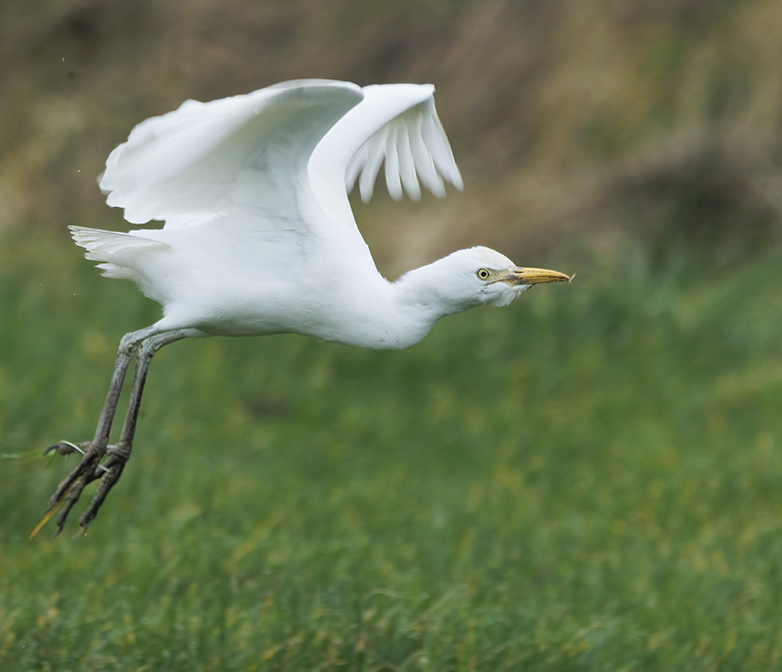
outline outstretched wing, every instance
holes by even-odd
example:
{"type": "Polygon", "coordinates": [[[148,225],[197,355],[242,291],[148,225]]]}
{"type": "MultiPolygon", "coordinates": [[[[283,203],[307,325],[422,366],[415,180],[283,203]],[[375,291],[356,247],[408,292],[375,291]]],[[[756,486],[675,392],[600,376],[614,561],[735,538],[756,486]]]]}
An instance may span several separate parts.
{"type": "Polygon", "coordinates": [[[369,86],[362,89],[351,83],[323,80],[303,80],[279,84],[248,94],[205,103],[188,101],[171,113],[146,120],[134,128],[127,141],[111,153],[99,182],[110,206],[124,208],[125,218],[133,224],[165,219],[166,229],[195,225],[221,226],[227,217],[255,229],[317,232],[362,250],[366,248],[355,225],[347,195],[357,180],[363,200],[369,201],[380,166],[384,163],[389,193],[398,200],[405,191],[413,200],[420,198],[419,180],[437,196],[444,196],[444,180],[462,189],[461,177],[434,106],[434,86],[403,84],[369,86]]]}
{"type": "MultiPolygon", "coordinates": [[[[386,123],[367,140],[349,162],[346,178],[346,187],[351,191],[358,178],[362,200],[367,203],[371,198],[381,161],[385,161],[384,171],[388,190],[394,200],[400,200],[404,191],[412,200],[419,201],[421,194],[418,179],[437,197],[445,197],[444,178],[461,191],[463,183],[446,135],[435,110],[433,86],[397,85],[364,87],[365,98],[355,116],[380,113],[380,121],[401,104],[413,104],[386,123]]],[[[349,129],[354,121],[349,118],[344,128],[349,129]]],[[[334,133],[341,132],[341,126],[334,133]]]]}
{"type": "Polygon", "coordinates": [[[110,206],[124,208],[126,219],[134,224],[153,220],[167,220],[167,226],[205,221],[237,206],[249,205],[259,209],[259,216],[290,218],[296,206],[297,174],[304,171],[314,148],[339,119],[364,98],[361,89],[354,84],[325,80],[303,80],[275,85],[252,93],[205,103],[188,101],[171,113],[145,120],[134,128],[127,141],[111,152],[99,182],[110,206]]]}
{"type": "Polygon", "coordinates": [[[357,181],[362,200],[367,203],[372,197],[374,186],[381,164],[385,163],[384,169],[387,187],[392,198],[399,201],[404,193],[414,200],[419,200],[421,195],[419,180],[437,197],[445,196],[444,180],[461,190],[463,183],[446,135],[435,109],[433,85],[394,84],[363,87],[364,99],[341,118],[316,147],[308,166],[310,184],[322,207],[336,220],[352,219],[347,196],[357,181]]]}

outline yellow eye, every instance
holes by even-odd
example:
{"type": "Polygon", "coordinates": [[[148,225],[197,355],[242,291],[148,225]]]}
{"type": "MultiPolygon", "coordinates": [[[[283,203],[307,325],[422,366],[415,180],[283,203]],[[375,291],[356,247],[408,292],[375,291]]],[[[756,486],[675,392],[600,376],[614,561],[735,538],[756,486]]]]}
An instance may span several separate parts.
{"type": "Polygon", "coordinates": [[[482,280],[487,280],[489,279],[491,275],[490,271],[484,268],[482,268],[477,271],[477,277],[482,280]]]}

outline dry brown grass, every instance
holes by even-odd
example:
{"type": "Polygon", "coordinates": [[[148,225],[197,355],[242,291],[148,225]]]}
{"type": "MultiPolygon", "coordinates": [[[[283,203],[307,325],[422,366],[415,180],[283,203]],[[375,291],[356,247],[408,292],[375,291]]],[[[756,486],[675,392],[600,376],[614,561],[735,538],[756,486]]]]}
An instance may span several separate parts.
{"type": "MultiPolygon", "coordinates": [[[[666,199],[689,197],[690,189],[738,196],[723,206],[734,215],[738,230],[762,211],[762,228],[780,228],[780,130],[782,126],[782,7],[773,0],[615,3],[607,0],[552,0],[546,3],[491,0],[368,3],[352,0],[249,3],[238,0],[181,3],[62,0],[38,3],[8,0],[0,12],[0,112],[4,121],[0,130],[0,226],[27,225],[51,226],[62,232],[68,222],[122,226],[119,213],[108,213],[93,180],[110,151],[140,119],[172,109],[188,97],[207,99],[243,92],[293,77],[333,77],[359,82],[430,81],[438,85],[438,105],[466,178],[468,191],[445,202],[359,212],[363,228],[390,274],[460,245],[481,242],[518,254],[549,255],[583,239],[606,252],[637,231],[637,193],[655,189],[662,172],[670,176],[666,199]],[[721,156],[720,189],[694,186],[691,168],[705,155],[721,156]]],[[[678,225],[640,217],[653,230],[678,225]]],[[[661,218],[672,209],[645,208],[661,218]]]]}

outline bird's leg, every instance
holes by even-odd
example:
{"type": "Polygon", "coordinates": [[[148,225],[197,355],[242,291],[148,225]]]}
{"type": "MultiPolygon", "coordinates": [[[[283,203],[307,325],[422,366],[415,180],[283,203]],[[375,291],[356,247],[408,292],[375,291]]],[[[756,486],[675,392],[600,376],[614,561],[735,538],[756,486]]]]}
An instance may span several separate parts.
{"type": "Polygon", "coordinates": [[[154,327],[127,334],[121,339],[113,374],[104,406],[99,420],[94,439],[83,443],[79,446],[70,442],[62,442],[49,447],[44,453],[56,452],[60,454],[67,454],[78,451],[83,454],[80,462],[60,484],[51,498],[46,514],[48,514],[67,497],[65,514],[75,502],[82,487],[74,492],[74,485],[81,476],[94,470],[106,452],[111,427],[129,363],[142,341],[155,333],[154,327]]]}
{"type": "MultiPolygon", "coordinates": [[[[91,503],[79,519],[80,526],[85,529],[96,516],[100,507],[111,489],[118,481],[126,463],[130,456],[143,392],[151,359],[158,350],[165,345],[182,339],[192,334],[190,330],[180,330],[151,336],[144,340],[139,347],[128,409],[119,441],[115,444],[108,447],[108,455],[104,463],[96,466],[92,471],[83,477],[84,484],[101,477],[100,483],[91,503]]],[[[57,521],[60,529],[64,523],[68,512],[63,512],[57,521]]]]}

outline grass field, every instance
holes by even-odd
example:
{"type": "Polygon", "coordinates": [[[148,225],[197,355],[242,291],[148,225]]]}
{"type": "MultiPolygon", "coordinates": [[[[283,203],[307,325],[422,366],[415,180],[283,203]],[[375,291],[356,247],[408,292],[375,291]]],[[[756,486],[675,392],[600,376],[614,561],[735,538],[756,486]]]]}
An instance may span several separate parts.
{"type": "Polygon", "coordinates": [[[158,310],[129,284],[100,279],[74,248],[40,233],[3,237],[0,247],[0,527],[0,670],[436,670],[782,670],[782,296],[779,291],[779,253],[729,268],[647,267],[641,254],[603,267],[585,257],[573,285],[538,288],[507,309],[483,309],[445,319],[421,345],[401,353],[366,352],[296,337],[181,342],[162,351],[153,364],[132,460],[86,537],[74,537],[79,506],[64,534],[54,539],[52,524],[29,542],[50,493],[76,461],[40,458],[40,450],[61,439],[91,439],[121,334],[153,322],[158,310]]]}

